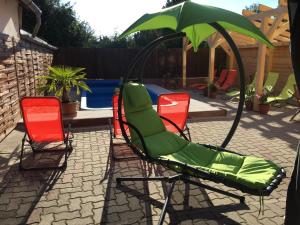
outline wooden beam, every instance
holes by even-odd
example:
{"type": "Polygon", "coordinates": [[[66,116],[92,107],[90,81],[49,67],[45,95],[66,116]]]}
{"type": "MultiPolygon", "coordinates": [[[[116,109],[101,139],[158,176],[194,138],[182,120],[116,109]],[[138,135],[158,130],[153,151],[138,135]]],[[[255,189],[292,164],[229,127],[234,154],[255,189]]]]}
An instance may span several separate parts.
{"type": "Polygon", "coordinates": [[[282,36],[278,36],[273,39],[281,42],[285,42],[289,43],[290,41],[290,39],[288,38],[286,38],[282,36]]]}
{"type": "Polygon", "coordinates": [[[273,38],[278,36],[283,32],[289,29],[289,22],[285,22],[284,24],[277,29],[275,31],[273,35],[273,38]]]}
{"type": "Polygon", "coordinates": [[[184,89],[186,86],[186,80],[187,76],[186,72],[187,60],[187,49],[188,41],[186,37],[183,37],[183,38],[182,42],[183,40],[182,56],[182,85],[184,89]]]}
{"type": "Polygon", "coordinates": [[[282,21],[283,16],[284,18],[284,13],[280,13],[282,14],[278,15],[275,21],[272,25],[272,26],[266,35],[269,40],[272,40],[273,38],[273,36],[278,27],[282,21]]]}
{"type": "Polygon", "coordinates": [[[274,50],[272,49],[268,49],[267,53],[268,51],[268,66],[267,70],[268,72],[272,71],[273,65],[273,60],[274,50]]]}
{"type": "Polygon", "coordinates": [[[191,43],[187,45],[186,50],[187,51],[188,51],[193,47],[192,44],[193,43],[191,43]]]}
{"type": "Polygon", "coordinates": [[[215,59],[215,48],[210,48],[209,51],[209,83],[213,83],[214,79],[214,75],[215,59]]]}
{"type": "Polygon", "coordinates": [[[287,0],[278,0],[278,5],[282,7],[286,7],[287,5],[287,0]]]}
{"type": "MultiPolygon", "coordinates": [[[[210,47],[212,48],[216,48],[220,45],[225,42],[225,41],[224,37],[220,34],[218,33],[215,37],[211,43],[210,47]]],[[[230,35],[231,33],[229,30],[228,34],[230,35]]]]}
{"type": "MultiPolygon", "coordinates": [[[[256,70],[257,74],[256,85],[256,95],[260,96],[263,92],[263,87],[265,71],[266,55],[267,47],[265,44],[259,43],[257,59],[257,66],[256,70]]],[[[267,26],[268,22],[268,18],[267,17],[263,19],[263,20],[261,28],[262,33],[266,33],[267,26]]],[[[257,98],[255,98],[254,101],[254,110],[257,111],[258,111],[258,105],[259,103],[257,98]]]]}
{"type": "Polygon", "coordinates": [[[266,18],[273,16],[276,16],[282,13],[287,13],[288,11],[286,7],[278,7],[278,8],[263,12],[260,13],[247,16],[248,19],[251,20],[264,20],[262,19],[266,18]]]}
{"type": "Polygon", "coordinates": [[[214,34],[210,36],[207,40],[208,46],[210,47],[211,46],[213,41],[216,34],[215,32],[214,34]]]}
{"type": "Polygon", "coordinates": [[[225,52],[228,56],[231,54],[232,54],[232,52],[229,46],[224,43],[223,43],[220,45],[225,52]]]}
{"type": "Polygon", "coordinates": [[[261,12],[272,10],[273,8],[270,7],[262,4],[259,4],[258,10],[261,12]]]}
{"type": "Polygon", "coordinates": [[[227,64],[228,62],[227,67],[229,70],[233,69],[234,63],[234,54],[232,53],[228,55],[228,61],[227,64]]]}
{"type": "Polygon", "coordinates": [[[257,14],[256,13],[252,11],[244,9],[242,11],[242,15],[246,16],[247,17],[253,15],[257,14]]]}

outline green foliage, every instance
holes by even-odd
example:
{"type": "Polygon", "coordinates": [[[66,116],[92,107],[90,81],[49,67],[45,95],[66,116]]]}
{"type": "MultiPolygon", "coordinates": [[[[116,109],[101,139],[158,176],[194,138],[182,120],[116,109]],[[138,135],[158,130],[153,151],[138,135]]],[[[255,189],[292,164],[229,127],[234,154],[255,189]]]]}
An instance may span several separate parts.
{"type": "Polygon", "coordinates": [[[260,12],[259,7],[259,3],[254,3],[249,6],[246,6],[245,9],[251,11],[252,12],[259,13],[260,12]]]}
{"type": "Polygon", "coordinates": [[[45,76],[41,76],[40,79],[44,80],[43,84],[39,87],[39,91],[49,93],[47,94],[52,94],[54,93],[56,97],[61,97],[63,103],[64,102],[70,102],[71,100],[70,96],[70,92],[72,89],[76,89],[76,94],[79,95],[80,93],[80,89],[82,89],[91,92],[90,88],[87,85],[83,80],[85,80],[86,73],[84,72],[85,68],[76,68],[61,66],[55,66],[53,67],[49,67],[49,75],[45,76]]]}
{"type": "MultiPolygon", "coordinates": [[[[49,43],[58,47],[89,47],[93,45],[97,40],[94,34],[94,32],[88,24],[88,23],[81,21],[77,18],[73,6],[68,3],[63,4],[60,0],[36,0],[34,1],[43,12],[42,17],[42,24],[38,34],[39,37],[48,41],[49,43]]],[[[33,13],[29,10],[24,9],[23,12],[23,29],[29,31],[27,32],[32,32],[33,28],[35,25],[35,17],[33,13]]]]}
{"type": "Polygon", "coordinates": [[[245,102],[252,102],[253,100],[253,98],[255,94],[255,87],[252,85],[248,85],[245,92],[245,102]]]}
{"type": "Polygon", "coordinates": [[[258,96],[259,104],[266,105],[264,104],[269,104],[268,100],[267,102],[268,96],[269,98],[271,93],[268,89],[264,89],[263,92],[264,93],[260,96],[258,96]]]}

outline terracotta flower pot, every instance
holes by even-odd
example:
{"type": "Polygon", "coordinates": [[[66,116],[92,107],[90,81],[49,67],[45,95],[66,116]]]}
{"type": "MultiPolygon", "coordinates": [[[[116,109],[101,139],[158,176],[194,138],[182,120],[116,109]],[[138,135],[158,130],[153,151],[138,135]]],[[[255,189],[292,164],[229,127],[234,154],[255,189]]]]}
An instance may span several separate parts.
{"type": "Polygon", "coordinates": [[[69,102],[65,103],[62,103],[62,114],[66,116],[70,116],[75,117],[77,114],[78,102],[69,102]]]}
{"type": "Polygon", "coordinates": [[[266,114],[264,115],[268,114],[268,113],[270,109],[270,104],[259,104],[259,110],[260,114],[266,114]]]}
{"type": "Polygon", "coordinates": [[[253,102],[251,101],[246,101],[245,104],[245,109],[248,111],[252,111],[253,109],[253,102]]]}
{"type": "Polygon", "coordinates": [[[211,98],[216,98],[217,94],[217,91],[211,91],[208,93],[208,97],[211,98]]]}

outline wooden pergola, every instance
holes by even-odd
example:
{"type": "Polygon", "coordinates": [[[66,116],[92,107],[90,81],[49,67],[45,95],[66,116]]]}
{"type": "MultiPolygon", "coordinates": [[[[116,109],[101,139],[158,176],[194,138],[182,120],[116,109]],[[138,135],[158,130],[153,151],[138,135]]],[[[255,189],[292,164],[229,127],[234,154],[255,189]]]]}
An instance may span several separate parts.
{"type": "MultiPolygon", "coordinates": [[[[289,20],[287,6],[287,0],[278,0],[278,8],[273,8],[263,5],[259,5],[259,13],[255,13],[244,9],[241,13],[245,16],[259,28],[273,44],[275,46],[284,46],[288,45],[290,41],[289,20]]],[[[240,48],[258,48],[257,59],[257,67],[256,94],[261,95],[263,91],[263,86],[265,71],[267,71],[271,68],[272,62],[272,49],[267,48],[265,44],[258,42],[254,39],[234,32],[229,32],[239,49],[240,48]],[[269,60],[269,65],[266,69],[266,60],[267,56],[269,60]]],[[[234,66],[234,56],[230,48],[224,38],[217,32],[208,39],[209,51],[209,67],[208,82],[214,82],[215,56],[215,51],[217,47],[222,47],[228,57],[227,67],[231,70],[234,66]]],[[[186,87],[186,70],[187,52],[193,47],[187,43],[186,38],[183,41],[183,69],[182,73],[183,77],[183,87],[186,87]]]]}

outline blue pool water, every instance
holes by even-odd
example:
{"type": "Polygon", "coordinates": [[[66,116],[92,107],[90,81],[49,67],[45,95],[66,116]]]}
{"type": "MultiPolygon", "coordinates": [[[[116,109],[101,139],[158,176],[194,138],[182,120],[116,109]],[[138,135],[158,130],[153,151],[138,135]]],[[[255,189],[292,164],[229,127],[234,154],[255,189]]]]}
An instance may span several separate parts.
{"type": "MultiPolygon", "coordinates": [[[[85,81],[90,88],[92,92],[92,93],[87,92],[83,90],[81,97],[81,108],[84,109],[92,109],[107,108],[111,108],[112,106],[112,96],[113,96],[115,92],[115,88],[119,87],[120,81],[121,80],[87,80],[85,81]]],[[[153,104],[157,103],[158,96],[163,93],[168,93],[172,92],[159,86],[154,84],[146,84],[147,89],[151,97],[153,104]]]]}

